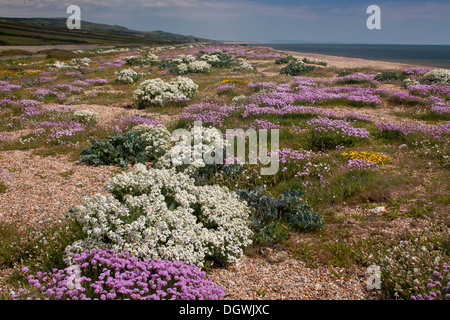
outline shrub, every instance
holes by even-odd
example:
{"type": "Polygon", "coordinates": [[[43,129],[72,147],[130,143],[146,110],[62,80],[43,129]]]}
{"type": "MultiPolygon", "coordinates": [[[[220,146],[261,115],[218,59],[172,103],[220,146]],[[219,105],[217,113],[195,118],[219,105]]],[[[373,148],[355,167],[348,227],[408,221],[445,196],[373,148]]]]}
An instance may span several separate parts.
{"type": "Polygon", "coordinates": [[[315,69],[315,65],[308,65],[303,62],[303,61],[299,60],[295,60],[291,62],[287,65],[287,66],[280,69],[280,74],[285,74],[293,76],[296,76],[303,75],[315,69]]]}
{"type": "Polygon", "coordinates": [[[110,194],[104,195],[98,194],[88,198],[84,198],[82,204],[72,210],[74,217],[82,226],[87,238],[76,242],[66,248],[67,253],[78,253],[95,248],[109,248],[121,252],[127,252],[142,259],[155,259],[176,260],[203,266],[207,260],[214,260],[226,265],[237,263],[243,254],[242,247],[251,243],[250,237],[252,233],[248,226],[249,210],[245,203],[241,202],[236,194],[224,187],[216,186],[195,186],[193,180],[187,175],[168,169],[148,169],[142,164],[136,164],[131,172],[117,175],[109,180],[105,185],[105,190],[110,194]]]}
{"type": "MultiPolygon", "coordinates": [[[[215,286],[211,280],[206,279],[205,273],[194,266],[177,261],[153,260],[146,260],[140,261],[136,258],[131,257],[129,253],[117,253],[113,250],[92,249],[78,254],[72,254],[66,261],[70,266],[63,269],[55,269],[50,272],[39,272],[27,275],[28,283],[31,288],[27,290],[21,289],[14,299],[37,299],[41,298],[63,300],[120,300],[124,299],[139,300],[190,300],[199,299],[212,300],[221,299],[224,295],[223,288],[215,286]]],[[[27,267],[22,272],[27,273],[27,267]]]]}
{"type": "Polygon", "coordinates": [[[156,105],[163,106],[171,102],[178,102],[187,100],[193,96],[198,87],[191,79],[184,77],[178,77],[168,82],[166,82],[159,78],[147,80],[141,83],[136,91],[134,91],[133,97],[138,103],[141,108],[147,105],[156,105]]]}
{"type": "Polygon", "coordinates": [[[159,63],[160,61],[158,56],[154,54],[150,53],[147,53],[149,54],[144,55],[144,59],[149,62],[150,65],[154,65],[159,63]]]}
{"type": "Polygon", "coordinates": [[[46,59],[68,60],[72,59],[77,57],[77,54],[76,54],[71,51],[62,50],[58,49],[53,49],[55,50],[50,50],[46,55],[46,59]]]}
{"type": "Polygon", "coordinates": [[[407,78],[405,76],[393,71],[386,71],[376,75],[375,80],[380,81],[386,81],[397,80],[402,81],[407,78]]]}
{"type": "Polygon", "coordinates": [[[256,69],[255,67],[250,64],[246,62],[242,59],[237,59],[237,64],[229,70],[232,71],[255,71],[256,69]]]}
{"type": "Polygon", "coordinates": [[[25,50],[19,49],[6,49],[8,50],[3,50],[0,52],[0,56],[30,56],[34,54],[30,52],[25,50]]]}
{"type": "Polygon", "coordinates": [[[75,121],[88,124],[96,123],[98,120],[98,113],[90,109],[87,109],[83,110],[79,110],[74,112],[74,117],[75,121]]]}
{"type": "Polygon", "coordinates": [[[135,71],[136,70],[130,69],[124,69],[119,72],[115,72],[116,78],[115,82],[120,82],[130,84],[137,82],[142,76],[142,74],[135,71]]]}
{"type": "Polygon", "coordinates": [[[282,64],[289,63],[291,61],[295,59],[292,55],[287,55],[289,56],[281,57],[275,60],[275,63],[278,64],[282,64]]]}
{"type": "Polygon", "coordinates": [[[120,164],[126,168],[129,163],[143,163],[158,158],[167,151],[170,134],[164,126],[160,125],[153,125],[141,124],[126,133],[116,133],[110,136],[105,140],[92,140],[90,146],[81,151],[80,161],[90,164],[97,165],[103,165],[120,164]]]}
{"type": "Polygon", "coordinates": [[[223,140],[223,134],[214,127],[204,127],[195,126],[189,130],[191,131],[181,135],[174,135],[170,137],[170,142],[172,146],[155,164],[156,167],[163,168],[175,168],[177,172],[183,172],[187,174],[195,174],[196,170],[206,166],[205,157],[207,155],[211,156],[211,162],[216,162],[214,158],[216,155],[217,149],[221,148],[222,152],[226,147],[226,140],[223,140]],[[196,141],[197,137],[201,137],[201,141],[196,141]],[[203,156],[196,157],[196,153],[203,156]]]}
{"type": "Polygon", "coordinates": [[[323,66],[327,66],[328,63],[326,61],[318,60],[315,59],[311,60],[305,57],[305,58],[302,59],[303,62],[307,64],[314,64],[323,66]]]}
{"type": "Polygon", "coordinates": [[[300,198],[303,192],[296,190],[286,190],[277,200],[267,194],[263,187],[258,187],[251,190],[237,190],[235,191],[241,198],[247,202],[252,211],[251,220],[256,242],[262,244],[268,244],[277,242],[287,237],[286,229],[301,230],[314,230],[323,228],[323,218],[319,214],[312,212],[310,207],[302,202],[300,198]]]}
{"type": "Polygon", "coordinates": [[[91,59],[87,58],[75,58],[71,60],[70,64],[75,66],[78,67],[89,67],[89,64],[92,62],[91,59]]]}
{"type": "Polygon", "coordinates": [[[450,84],[450,70],[444,69],[435,69],[433,70],[428,72],[424,74],[421,80],[422,83],[428,84],[437,83],[450,84]]]}
{"type": "Polygon", "coordinates": [[[233,57],[225,51],[223,50],[217,50],[213,52],[201,55],[199,59],[205,61],[213,67],[218,67],[220,68],[229,67],[233,61],[233,57]]]}
{"type": "Polygon", "coordinates": [[[170,72],[175,74],[198,73],[206,73],[211,71],[211,65],[206,61],[197,61],[195,57],[191,55],[181,55],[176,58],[163,61],[160,65],[161,69],[167,68],[170,72]]]}
{"type": "Polygon", "coordinates": [[[352,71],[347,69],[344,69],[340,71],[338,75],[340,77],[348,76],[349,75],[353,74],[353,72],[352,71]]]}
{"type": "Polygon", "coordinates": [[[153,59],[155,58],[151,56],[127,56],[129,57],[125,57],[124,59],[127,65],[134,66],[151,65],[149,64],[155,63],[153,59]]]}

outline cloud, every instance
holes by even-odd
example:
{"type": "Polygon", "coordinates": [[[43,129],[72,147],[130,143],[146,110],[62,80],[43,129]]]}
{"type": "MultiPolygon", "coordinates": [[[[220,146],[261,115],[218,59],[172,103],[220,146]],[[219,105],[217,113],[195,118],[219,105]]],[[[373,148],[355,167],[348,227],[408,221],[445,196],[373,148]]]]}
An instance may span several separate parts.
{"type": "Polygon", "coordinates": [[[222,1],[212,0],[109,0],[66,0],[62,1],[58,0],[41,0],[37,1],[25,0],[15,0],[14,2],[7,0],[0,0],[0,12],[5,16],[34,16],[45,13],[46,16],[65,16],[65,8],[70,5],[75,4],[79,6],[84,13],[93,14],[92,10],[101,15],[104,12],[110,12],[114,11],[118,15],[122,15],[127,12],[131,14],[134,12],[138,13],[144,10],[151,15],[156,15],[161,17],[191,19],[232,19],[258,15],[262,17],[267,16],[271,16],[310,19],[317,18],[317,8],[312,6],[266,4],[243,0],[222,1]]]}

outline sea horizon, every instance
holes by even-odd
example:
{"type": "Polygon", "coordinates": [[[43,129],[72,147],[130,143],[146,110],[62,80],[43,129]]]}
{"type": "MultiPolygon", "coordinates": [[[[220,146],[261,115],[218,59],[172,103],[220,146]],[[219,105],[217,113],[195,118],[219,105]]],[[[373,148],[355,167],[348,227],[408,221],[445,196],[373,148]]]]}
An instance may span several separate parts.
{"type": "Polygon", "coordinates": [[[327,43],[308,43],[280,42],[235,42],[245,44],[252,46],[267,46],[282,51],[289,51],[320,54],[350,58],[356,58],[372,60],[393,62],[450,69],[450,45],[408,44],[349,44],[327,43]]]}

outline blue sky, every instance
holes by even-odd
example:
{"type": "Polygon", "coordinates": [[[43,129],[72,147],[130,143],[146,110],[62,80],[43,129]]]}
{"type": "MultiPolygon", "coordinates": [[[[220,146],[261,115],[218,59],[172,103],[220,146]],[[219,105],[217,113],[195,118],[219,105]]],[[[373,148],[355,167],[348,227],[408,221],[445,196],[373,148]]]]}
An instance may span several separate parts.
{"type": "Polygon", "coordinates": [[[86,21],[120,25],[137,30],[160,30],[217,40],[242,41],[294,40],[320,42],[408,44],[450,44],[450,0],[419,1],[411,0],[372,1],[358,0],[341,1],[321,0],[282,0],[278,1],[258,0],[74,0],[0,0],[0,16],[17,17],[67,17],[66,8],[70,5],[78,5],[81,9],[81,18],[86,21]],[[369,16],[366,12],[367,7],[373,3],[381,8],[381,30],[369,30],[366,26],[366,21],[369,16]]]}

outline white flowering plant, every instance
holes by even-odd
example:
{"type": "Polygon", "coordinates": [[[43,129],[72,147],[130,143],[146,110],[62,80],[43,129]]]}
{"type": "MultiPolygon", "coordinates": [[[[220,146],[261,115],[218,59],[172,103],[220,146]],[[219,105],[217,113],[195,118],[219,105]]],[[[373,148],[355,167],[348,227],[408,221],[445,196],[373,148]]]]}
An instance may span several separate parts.
{"type": "Polygon", "coordinates": [[[89,67],[90,63],[92,62],[91,59],[87,58],[75,58],[71,60],[70,64],[76,67],[89,67]]]}
{"type": "Polygon", "coordinates": [[[148,105],[156,105],[163,106],[172,102],[180,102],[189,100],[195,93],[198,87],[190,78],[180,76],[173,79],[168,82],[166,82],[159,78],[144,81],[139,85],[138,89],[134,91],[133,97],[138,103],[139,107],[144,107],[148,105]]]}
{"type": "Polygon", "coordinates": [[[176,74],[199,73],[206,73],[211,72],[211,66],[208,62],[204,61],[197,61],[195,57],[191,55],[180,55],[173,59],[166,60],[161,63],[160,68],[168,68],[169,72],[176,74]]]}
{"type": "Polygon", "coordinates": [[[233,57],[225,51],[223,50],[215,50],[214,52],[210,53],[206,53],[200,56],[199,59],[208,63],[213,67],[229,67],[233,61],[233,57]]]}
{"type": "Polygon", "coordinates": [[[48,63],[47,66],[51,69],[68,69],[72,68],[72,66],[64,62],[63,62],[56,60],[56,61],[48,63]]]}
{"type": "Polygon", "coordinates": [[[124,58],[124,59],[126,63],[127,64],[131,66],[153,65],[158,63],[159,62],[159,58],[155,55],[150,53],[145,55],[139,56],[129,56],[124,58]]]}
{"type": "Polygon", "coordinates": [[[156,159],[160,157],[166,153],[171,147],[170,140],[171,134],[164,125],[159,124],[155,125],[140,124],[132,128],[132,131],[138,134],[146,143],[145,151],[147,152],[149,159],[156,159]]]}
{"type": "Polygon", "coordinates": [[[84,109],[86,110],[81,110],[75,111],[73,115],[75,120],[82,123],[96,123],[98,120],[98,113],[91,109],[84,109]]]}
{"type": "Polygon", "coordinates": [[[154,54],[150,53],[149,53],[145,55],[144,56],[145,60],[149,62],[149,64],[154,65],[159,63],[160,61],[158,56],[154,54]]]}
{"type": "Polygon", "coordinates": [[[132,69],[124,69],[119,72],[115,72],[116,78],[116,82],[131,84],[136,82],[143,76],[142,73],[139,73],[132,69]]]}
{"type": "Polygon", "coordinates": [[[426,83],[435,83],[450,84],[450,70],[446,69],[434,69],[424,74],[421,80],[421,82],[426,83]]]}
{"type": "Polygon", "coordinates": [[[184,135],[172,135],[170,138],[171,149],[167,151],[163,157],[159,158],[155,164],[157,167],[168,168],[174,168],[179,172],[183,172],[189,174],[194,174],[197,169],[205,167],[206,163],[203,155],[211,155],[220,148],[225,149],[227,140],[223,139],[222,133],[214,127],[209,127],[205,128],[200,126],[193,126],[190,131],[184,135]]]}
{"type": "Polygon", "coordinates": [[[225,265],[238,263],[243,254],[243,248],[251,243],[252,232],[249,227],[249,210],[245,202],[240,201],[238,196],[224,187],[214,186],[199,187],[194,185],[193,180],[186,175],[169,169],[148,169],[142,164],[136,164],[131,172],[117,175],[108,181],[104,186],[108,194],[103,196],[99,194],[84,198],[82,204],[73,208],[69,213],[81,226],[86,238],[77,241],[66,247],[66,254],[79,253],[91,248],[109,248],[121,252],[128,252],[132,255],[144,259],[160,259],[184,261],[202,267],[208,261],[217,261],[225,265]]]}
{"type": "Polygon", "coordinates": [[[250,64],[246,62],[242,59],[237,59],[237,64],[229,70],[234,71],[255,71],[256,69],[255,67],[250,64]]]}

